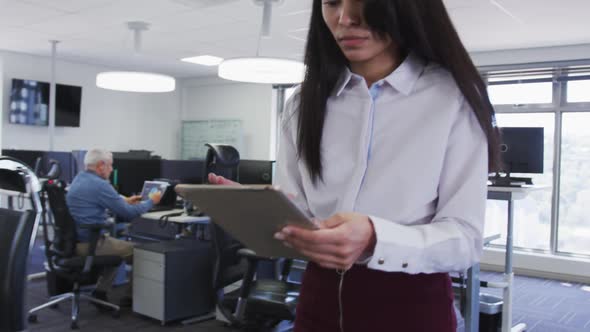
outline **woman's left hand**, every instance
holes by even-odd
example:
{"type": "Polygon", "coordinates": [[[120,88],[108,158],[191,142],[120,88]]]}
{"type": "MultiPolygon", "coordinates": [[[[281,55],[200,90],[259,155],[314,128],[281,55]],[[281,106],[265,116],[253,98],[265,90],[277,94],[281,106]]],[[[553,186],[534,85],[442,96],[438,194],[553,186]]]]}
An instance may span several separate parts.
{"type": "Polygon", "coordinates": [[[286,226],[279,232],[274,235],[276,239],[284,241],[284,244],[294,248],[314,262],[325,268],[345,270],[349,268],[364,254],[369,254],[373,252],[376,241],[373,225],[368,216],[352,212],[348,213],[338,213],[320,223],[320,229],[316,230],[310,230],[292,225],[286,226]]]}

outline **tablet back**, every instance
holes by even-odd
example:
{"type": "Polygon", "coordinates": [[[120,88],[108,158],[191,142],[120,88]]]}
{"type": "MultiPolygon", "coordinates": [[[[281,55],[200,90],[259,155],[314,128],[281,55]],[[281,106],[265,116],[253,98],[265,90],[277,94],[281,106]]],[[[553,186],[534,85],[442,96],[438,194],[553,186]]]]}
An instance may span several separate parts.
{"type": "Polygon", "coordinates": [[[181,185],[176,186],[177,193],[192,203],[205,213],[210,216],[212,221],[220,226],[233,237],[260,256],[271,257],[283,257],[299,259],[307,259],[292,248],[284,246],[281,241],[274,239],[273,235],[287,224],[293,224],[311,229],[317,228],[283,193],[269,186],[232,186],[210,185],[181,185]]]}

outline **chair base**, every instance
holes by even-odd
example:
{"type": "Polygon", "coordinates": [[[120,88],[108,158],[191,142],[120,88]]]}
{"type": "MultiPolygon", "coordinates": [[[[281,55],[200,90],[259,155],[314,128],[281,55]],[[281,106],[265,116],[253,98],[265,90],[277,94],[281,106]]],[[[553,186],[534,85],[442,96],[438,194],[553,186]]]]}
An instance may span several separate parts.
{"type": "Polygon", "coordinates": [[[101,300],[89,295],[76,292],[69,292],[51,297],[49,301],[28,311],[28,321],[31,323],[37,323],[37,317],[36,312],[46,308],[54,306],[61,302],[63,302],[72,299],[71,322],[71,329],[78,329],[78,320],[80,299],[86,300],[92,303],[98,304],[113,309],[113,317],[118,318],[120,314],[120,307],[112,303],[101,300]]]}

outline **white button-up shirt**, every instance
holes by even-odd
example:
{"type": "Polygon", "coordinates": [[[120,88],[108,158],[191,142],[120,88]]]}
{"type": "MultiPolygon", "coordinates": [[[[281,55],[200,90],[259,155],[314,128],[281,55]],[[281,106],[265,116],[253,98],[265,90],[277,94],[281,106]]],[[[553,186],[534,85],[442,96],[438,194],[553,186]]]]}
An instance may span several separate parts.
{"type": "Polygon", "coordinates": [[[387,271],[401,271],[409,273],[427,273],[457,271],[467,268],[479,260],[482,250],[488,168],[487,141],[474,113],[449,72],[436,64],[426,64],[419,58],[411,54],[387,77],[377,82],[369,89],[363,78],[347,70],[341,77],[327,103],[326,116],[321,145],[323,180],[314,185],[303,161],[297,157],[297,109],[299,105],[299,90],[289,100],[283,114],[275,180],[284,192],[295,194],[295,203],[311,217],[325,219],[336,213],[352,211],[368,215],[373,224],[377,239],[372,258],[368,262],[369,268],[387,271]]]}

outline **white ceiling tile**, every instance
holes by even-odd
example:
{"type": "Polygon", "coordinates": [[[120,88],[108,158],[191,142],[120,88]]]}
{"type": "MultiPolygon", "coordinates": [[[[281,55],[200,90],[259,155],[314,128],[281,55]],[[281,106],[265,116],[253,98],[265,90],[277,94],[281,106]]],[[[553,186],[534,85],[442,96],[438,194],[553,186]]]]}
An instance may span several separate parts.
{"type": "Polygon", "coordinates": [[[49,19],[59,17],[65,14],[65,12],[58,10],[40,7],[32,4],[14,0],[0,0],[0,21],[2,25],[16,27],[22,27],[49,19]]]}
{"type": "MultiPolygon", "coordinates": [[[[197,75],[215,75],[215,69],[180,62],[180,58],[205,54],[216,55],[224,58],[256,55],[263,8],[249,0],[7,0],[0,0],[0,49],[33,54],[48,55],[50,50],[49,39],[59,39],[58,57],[86,63],[119,68],[139,68],[167,73],[179,77],[189,77],[197,75]],[[132,32],[127,29],[125,23],[134,20],[144,20],[151,24],[150,29],[142,34],[143,41],[139,56],[134,55],[132,32]]],[[[493,0],[499,5],[493,5],[491,0],[444,0],[453,21],[468,50],[475,51],[590,43],[590,21],[586,17],[590,9],[590,0],[493,0]]],[[[272,39],[262,39],[259,52],[261,56],[276,56],[301,59],[304,51],[312,0],[284,0],[281,5],[274,5],[271,29],[272,39]]]]}
{"type": "Polygon", "coordinates": [[[33,30],[49,32],[61,36],[68,36],[77,35],[99,31],[105,27],[114,26],[119,26],[125,29],[125,23],[131,21],[145,21],[149,23],[151,18],[163,15],[183,12],[188,10],[186,7],[167,0],[150,0],[148,4],[143,0],[125,0],[116,2],[97,8],[83,10],[77,13],[63,16],[55,20],[50,20],[36,24],[32,24],[28,27],[33,30]]]}
{"type": "Polygon", "coordinates": [[[41,8],[45,8],[52,9],[68,13],[73,13],[89,9],[101,7],[121,0],[54,0],[19,0],[28,3],[33,4],[41,8]]]}

